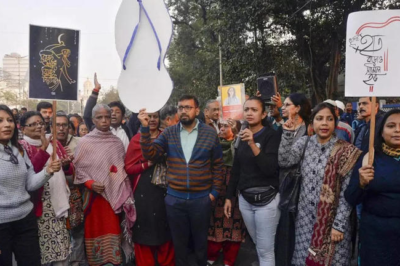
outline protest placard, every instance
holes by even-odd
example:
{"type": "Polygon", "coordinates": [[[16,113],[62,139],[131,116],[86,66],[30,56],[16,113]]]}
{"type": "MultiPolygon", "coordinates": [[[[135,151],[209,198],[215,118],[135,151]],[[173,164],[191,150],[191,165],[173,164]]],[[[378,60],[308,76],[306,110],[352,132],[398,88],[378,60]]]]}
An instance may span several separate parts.
{"type": "Polygon", "coordinates": [[[78,94],[78,76],[79,54],[79,47],[80,33],[78,30],[74,30],[51,27],[45,27],[30,25],[30,43],[29,66],[29,98],[39,99],[62,100],[76,101],[78,94]]]}
{"type": "Polygon", "coordinates": [[[346,58],[346,70],[345,93],[346,97],[371,97],[371,111],[370,130],[369,149],[368,156],[364,162],[372,166],[374,159],[374,150],[376,97],[391,97],[400,96],[399,83],[400,85],[400,51],[399,47],[400,37],[400,10],[382,10],[380,11],[364,11],[352,13],[348,16],[347,27],[346,58]]]}
{"type": "MultiPolygon", "coordinates": [[[[53,121],[56,120],[57,100],[61,100],[76,101],[78,96],[78,81],[79,49],[80,32],[77,30],[30,25],[30,43],[29,66],[29,98],[38,99],[44,99],[53,100],[53,121]]],[[[52,126],[53,143],[53,147],[56,147],[56,123],[53,122],[52,126]]],[[[53,149],[53,161],[56,157],[56,149],[53,149]]]]}
{"type": "Polygon", "coordinates": [[[222,108],[222,117],[225,121],[230,118],[235,120],[239,120],[243,119],[243,106],[245,99],[245,88],[243,83],[241,84],[237,84],[221,86],[218,89],[221,100],[222,108]]]}
{"type": "Polygon", "coordinates": [[[400,91],[399,87],[400,81],[400,51],[399,47],[400,41],[400,10],[386,10],[382,11],[364,11],[352,13],[348,16],[347,29],[346,58],[346,70],[345,93],[346,97],[360,97],[365,96],[388,97],[400,96],[400,91]]]}

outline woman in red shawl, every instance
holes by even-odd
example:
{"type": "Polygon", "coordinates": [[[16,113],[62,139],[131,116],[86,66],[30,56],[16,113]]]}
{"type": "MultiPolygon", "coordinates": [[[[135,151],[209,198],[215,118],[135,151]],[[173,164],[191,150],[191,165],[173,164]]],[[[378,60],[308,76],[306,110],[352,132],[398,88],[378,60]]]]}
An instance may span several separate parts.
{"type": "MultiPolygon", "coordinates": [[[[92,118],[96,128],[82,139],[79,143],[75,151],[75,158],[74,163],[76,170],[75,184],[84,184],[87,188],[84,194],[85,234],[85,244],[88,262],[90,266],[111,265],[120,265],[122,262],[122,231],[120,225],[120,214],[125,214],[125,219],[122,223],[124,226],[124,236],[128,236],[130,241],[130,230],[134,221],[134,209],[132,195],[132,189],[124,167],[125,148],[119,138],[110,132],[111,116],[111,110],[107,105],[99,104],[94,107],[92,112],[93,118],[92,118]]],[[[130,253],[125,255],[129,257],[130,253]]]]}
{"type": "MultiPolygon", "coordinates": [[[[154,254],[157,250],[157,257],[158,265],[163,266],[174,266],[174,252],[170,232],[167,221],[164,199],[166,192],[164,189],[151,183],[155,163],[144,159],[142,155],[140,144],[140,132],[132,138],[129,145],[125,161],[125,168],[127,173],[133,176],[133,184],[135,203],[137,218],[132,231],[137,266],[155,266],[154,254]]],[[[149,113],[149,124],[151,137],[154,141],[160,134],[159,125],[159,113],[149,113]]]]}
{"type": "MultiPolygon", "coordinates": [[[[63,163],[63,170],[54,175],[43,187],[31,194],[31,200],[34,205],[34,211],[38,220],[40,248],[41,250],[41,264],[57,263],[67,263],[67,258],[70,252],[70,236],[66,226],[68,211],[70,207],[69,202],[70,191],[67,185],[66,176],[73,175],[73,167],[68,158],[67,154],[61,144],[57,141],[57,155],[63,163]]],[[[20,141],[32,163],[35,172],[40,172],[48,162],[54,148],[45,137],[45,124],[43,118],[39,112],[30,111],[25,113],[20,120],[22,132],[24,133],[24,138],[20,141]]]]}

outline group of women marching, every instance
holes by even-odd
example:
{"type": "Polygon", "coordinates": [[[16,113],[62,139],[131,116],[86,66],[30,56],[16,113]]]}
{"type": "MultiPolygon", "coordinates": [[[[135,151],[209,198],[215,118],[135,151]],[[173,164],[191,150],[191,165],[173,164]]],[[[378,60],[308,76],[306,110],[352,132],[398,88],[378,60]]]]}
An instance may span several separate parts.
{"type": "MultiPolygon", "coordinates": [[[[222,250],[225,265],[234,265],[240,246],[246,236],[246,229],[256,247],[260,266],[287,265],[350,265],[352,253],[352,229],[351,214],[356,205],[362,205],[362,214],[359,223],[359,254],[360,265],[400,265],[400,110],[392,110],[385,114],[376,136],[373,166],[369,165],[363,153],[353,145],[337,138],[334,133],[338,122],[334,107],[327,103],[321,103],[312,109],[308,100],[304,95],[295,93],[286,98],[282,107],[282,115],[285,120],[281,130],[274,130],[265,120],[267,113],[264,102],[259,97],[251,97],[244,103],[244,118],[249,126],[239,131],[238,122],[231,120],[222,122],[220,132],[224,163],[224,185],[219,197],[213,204],[208,237],[208,264],[212,265],[219,257],[222,250]]],[[[24,138],[19,141],[16,121],[8,107],[0,105],[0,247],[0,265],[11,265],[11,254],[14,253],[19,265],[65,265],[69,252],[70,241],[67,226],[69,191],[68,184],[62,181],[74,176],[74,166],[66,159],[66,151],[58,142],[55,159],[51,157],[53,147],[43,135],[44,121],[38,113],[28,112],[20,122],[24,138]]],[[[125,160],[125,171],[131,178],[137,218],[132,230],[132,239],[135,249],[137,265],[164,265],[174,265],[174,252],[164,204],[165,190],[152,184],[155,166],[163,162],[146,161],[142,154],[139,133],[131,140],[125,160]]],[[[116,235],[121,234],[118,224],[118,217],[110,208],[111,217],[100,217],[108,211],[102,198],[93,198],[92,208],[98,208],[98,213],[88,217],[92,224],[97,224],[96,219],[114,219],[116,235]]],[[[161,134],[159,112],[149,114],[150,133],[153,140],[161,134]]],[[[87,233],[97,235],[93,227],[87,233]]]]}

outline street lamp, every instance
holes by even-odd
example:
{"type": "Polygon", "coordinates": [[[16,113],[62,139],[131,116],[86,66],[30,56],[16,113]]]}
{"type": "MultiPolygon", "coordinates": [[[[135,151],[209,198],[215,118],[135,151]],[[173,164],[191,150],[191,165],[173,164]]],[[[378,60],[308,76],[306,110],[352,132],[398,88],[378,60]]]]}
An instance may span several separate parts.
{"type": "Polygon", "coordinates": [[[22,105],[23,98],[24,92],[23,88],[21,86],[21,78],[20,67],[21,59],[28,57],[26,56],[21,56],[18,54],[14,53],[12,54],[6,54],[5,57],[8,58],[13,58],[17,60],[18,68],[18,81],[19,97],[22,105]]]}

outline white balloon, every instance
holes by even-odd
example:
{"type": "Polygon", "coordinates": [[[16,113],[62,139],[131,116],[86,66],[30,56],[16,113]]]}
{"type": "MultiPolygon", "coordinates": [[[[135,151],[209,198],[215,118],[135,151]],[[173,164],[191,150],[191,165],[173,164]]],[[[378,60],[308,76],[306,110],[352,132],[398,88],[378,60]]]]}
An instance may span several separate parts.
{"type": "Polygon", "coordinates": [[[139,21],[140,6],[138,1],[134,0],[123,0],[117,15],[115,25],[115,39],[117,51],[121,60],[121,73],[118,82],[118,89],[120,98],[125,106],[133,112],[137,112],[142,108],[146,108],[148,112],[155,112],[161,109],[167,102],[173,90],[173,83],[168,73],[164,64],[164,59],[172,38],[173,30],[173,25],[166,6],[163,0],[142,0],[145,8],[150,18],[157,33],[162,48],[160,70],[156,67],[160,54],[159,48],[155,34],[148,19],[143,10],[141,12],[141,20],[133,43],[127,58],[125,62],[126,70],[122,69],[122,63],[125,53],[130,41],[135,28],[139,21]]]}

